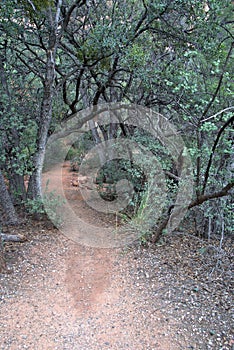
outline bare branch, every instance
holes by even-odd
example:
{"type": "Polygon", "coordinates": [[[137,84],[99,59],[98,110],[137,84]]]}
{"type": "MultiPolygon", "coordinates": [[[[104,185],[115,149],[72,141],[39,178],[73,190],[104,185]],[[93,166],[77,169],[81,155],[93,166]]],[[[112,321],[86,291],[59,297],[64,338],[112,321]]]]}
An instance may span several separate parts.
{"type": "Polygon", "coordinates": [[[30,5],[33,9],[35,12],[36,10],[36,9],[32,1],[31,0],[27,0],[30,5]]]}
{"type": "Polygon", "coordinates": [[[229,195],[230,190],[234,187],[234,181],[233,181],[228,184],[222,189],[220,191],[214,192],[210,194],[204,195],[202,195],[195,200],[196,201],[191,202],[189,206],[188,205],[188,209],[190,209],[194,207],[202,204],[207,201],[212,199],[219,198],[229,195]]]}
{"type": "Polygon", "coordinates": [[[75,2],[76,3],[72,5],[68,11],[64,20],[63,25],[62,31],[66,30],[67,27],[71,16],[73,11],[78,7],[78,8],[82,6],[86,3],[86,0],[78,0],[75,2]]]}
{"type": "Polygon", "coordinates": [[[203,185],[202,192],[202,194],[204,194],[207,183],[212,162],[214,153],[215,151],[221,136],[224,131],[228,126],[234,122],[234,116],[232,116],[220,129],[218,133],[212,148],[209,159],[207,167],[205,173],[203,185]]]}
{"type": "Polygon", "coordinates": [[[17,58],[29,69],[29,71],[33,72],[34,74],[42,79],[42,81],[44,81],[44,77],[35,69],[30,66],[19,54],[16,54],[17,58]]]}
{"type": "Polygon", "coordinates": [[[62,0],[59,0],[57,4],[57,6],[55,18],[55,22],[56,26],[58,25],[60,14],[62,4],[62,0]]]}
{"type": "Polygon", "coordinates": [[[227,108],[226,108],[209,117],[203,120],[201,120],[201,122],[205,122],[216,117],[221,114],[229,111],[233,109],[234,109],[234,106],[232,106],[227,108]]]}
{"type": "MultiPolygon", "coordinates": [[[[188,210],[196,206],[198,206],[209,200],[217,198],[220,198],[229,195],[231,190],[234,186],[234,181],[227,185],[222,189],[221,190],[207,195],[203,195],[199,197],[188,206],[188,210]]],[[[164,219],[162,221],[153,233],[151,238],[151,242],[155,244],[160,238],[169,221],[170,217],[170,213],[168,213],[167,217],[164,219]]]]}

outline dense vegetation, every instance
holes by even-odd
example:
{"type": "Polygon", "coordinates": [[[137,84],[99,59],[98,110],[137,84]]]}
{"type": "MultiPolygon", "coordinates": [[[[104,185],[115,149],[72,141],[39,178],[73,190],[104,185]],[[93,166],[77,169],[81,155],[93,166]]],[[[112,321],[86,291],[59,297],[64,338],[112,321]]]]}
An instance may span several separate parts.
{"type": "MultiPolygon", "coordinates": [[[[16,208],[39,208],[34,204],[41,198],[41,175],[47,139],[57,126],[87,107],[116,102],[146,106],[166,116],[179,130],[192,159],[194,176],[194,197],[189,205],[190,221],[194,221],[197,232],[202,235],[221,234],[231,232],[232,217],[233,169],[234,164],[233,151],[233,54],[234,38],[232,29],[233,23],[233,2],[228,0],[199,1],[195,0],[130,0],[126,1],[82,0],[40,0],[1,1],[0,36],[0,76],[1,80],[0,121],[0,183],[1,221],[15,224],[19,221],[16,208]],[[29,186],[25,187],[25,177],[29,178],[29,186]]],[[[134,139],[156,154],[164,171],[171,194],[160,222],[155,224],[156,240],[163,230],[170,216],[173,200],[178,184],[178,174],[173,163],[158,142],[141,130],[111,123],[106,129],[93,127],[91,133],[84,136],[82,145],[75,145],[70,159],[82,158],[82,152],[100,142],[100,134],[105,139],[122,137],[134,139]]],[[[145,187],[144,174],[132,163],[120,164],[113,162],[108,164],[99,175],[99,184],[111,176],[110,184],[123,177],[122,170],[132,179],[138,195],[127,214],[133,216],[135,207],[140,207],[145,187]]]]}

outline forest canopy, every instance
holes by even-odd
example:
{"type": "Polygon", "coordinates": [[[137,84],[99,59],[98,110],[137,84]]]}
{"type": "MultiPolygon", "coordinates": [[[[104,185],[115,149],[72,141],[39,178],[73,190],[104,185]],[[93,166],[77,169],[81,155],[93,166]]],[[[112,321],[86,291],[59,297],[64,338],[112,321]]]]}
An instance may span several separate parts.
{"type": "MultiPolygon", "coordinates": [[[[15,223],[19,221],[17,208],[35,208],[41,197],[41,177],[46,146],[48,138],[59,126],[86,108],[106,103],[120,103],[144,106],[164,116],[177,128],[185,143],[192,161],[194,182],[194,194],[190,204],[188,214],[201,235],[220,234],[231,232],[234,158],[233,153],[233,122],[234,118],[233,89],[233,48],[234,44],[233,23],[233,1],[225,0],[200,1],[196,0],[131,0],[125,1],[53,0],[1,0],[0,33],[0,91],[0,185],[1,223],[15,223]],[[29,181],[26,187],[25,177],[29,181]]],[[[111,124],[105,130],[101,127],[97,130],[98,118],[86,140],[94,145],[100,143],[100,136],[105,139],[124,137],[131,138],[146,146],[158,156],[165,175],[170,195],[161,219],[155,224],[154,241],[158,239],[170,217],[179,175],[173,163],[158,142],[142,131],[111,124]]],[[[131,174],[135,188],[142,186],[142,177],[139,170],[125,163],[126,172],[131,174]]],[[[77,157],[88,146],[86,142],[81,151],[80,145],[73,148],[77,157]]],[[[140,194],[133,206],[140,208],[140,202],[144,197],[139,189],[140,194]]],[[[116,172],[116,165],[107,171],[116,172]]]]}

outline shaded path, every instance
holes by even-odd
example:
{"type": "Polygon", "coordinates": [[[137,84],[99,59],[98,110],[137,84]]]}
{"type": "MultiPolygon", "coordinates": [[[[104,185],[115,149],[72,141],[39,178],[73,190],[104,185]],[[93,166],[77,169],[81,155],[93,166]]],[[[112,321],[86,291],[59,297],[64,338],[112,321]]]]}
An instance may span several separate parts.
{"type": "Polygon", "coordinates": [[[57,233],[43,231],[36,234],[30,243],[24,245],[21,258],[14,267],[14,275],[5,276],[2,293],[1,318],[1,335],[0,339],[1,349],[42,349],[74,349],[81,350],[118,349],[146,350],[159,349],[163,350],[176,349],[183,349],[179,346],[177,347],[172,335],[167,333],[161,321],[161,315],[152,308],[141,288],[137,290],[131,281],[131,273],[129,264],[124,256],[111,251],[85,248],[65,239],[57,233]]]}
{"type": "MultiPolygon", "coordinates": [[[[23,245],[21,258],[14,267],[14,275],[5,276],[2,294],[1,319],[2,334],[0,339],[1,349],[36,349],[40,350],[57,349],[68,349],[87,350],[118,349],[146,350],[158,349],[165,350],[181,348],[175,341],[174,337],[163,330],[160,312],[152,309],[146,295],[137,287],[132,284],[131,267],[120,249],[97,249],[85,247],[68,240],[55,230],[40,229],[35,226],[30,234],[31,241],[23,245]]],[[[75,210],[87,220],[99,225],[113,225],[115,221],[111,216],[99,215],[95,217],[95,211],[87,207],[80,195],[78,187],[72,185],[78,174],[69,172],[69,167],[65,166],[63,170],[63,185],[66,196],[75,210]]],[[[49,174],[57,179],[60,175],[55,167],[49,174]]]]}
{"type": "MultiPolygon", "coordinates": [[[[232,245],[230,240],[223,242],[223,250],[218,256],[219,264],[216,263],[219,241],[214,241],[214,250],[209,242],[200,241],[195,237],[183,235],[165,238],[166,242],[160,246],[144,249],[138,246],[131,249],[97,249],[81,246],[69,240],[48,224],[30,222],[25,226],[17,229],[17,233],[26,234],[28,238],[27,243],[7,245],[8,266],[12,267],[12,274],[0,275],[0,349],[5,350],[31,349],[42,350],[74,350],[126,350],[177,350],[181,349],[212,350],[217,349],[228,350],[233,349],[233,341],[231,329],[232,321],[232,292],[230,280],[231,272],[232,245]]],[[[83,213],[92,220],[96,220],[92,210],[87,210],[83,202],[77,199],[77,189],[70,186],[73,174],[65,170],[66,175],[64,179],[70,200],[78,207],[83,209],[83,213]]],[[[112,224],[98,217],[99,223],[112,224]]]]}

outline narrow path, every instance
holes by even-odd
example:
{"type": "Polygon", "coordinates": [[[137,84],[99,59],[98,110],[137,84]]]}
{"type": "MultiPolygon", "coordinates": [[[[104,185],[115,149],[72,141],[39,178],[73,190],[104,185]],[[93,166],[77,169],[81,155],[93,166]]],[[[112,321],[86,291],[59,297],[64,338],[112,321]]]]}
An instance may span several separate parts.
{"type": "Polygon", "coordinates": [[[20,257],[14,267],[14,272],[4,277],[1,294],[0,329],[0,348],[5,350],[32,349],[44,350],[53,349],[71,349],[84,350],[117,349],[148,350],[159,349],[163,350],[176,349],[184,349],[176,341],[172,332],[171,326],[165,325],[162,314],[154,308],[142,286],[132,284],[131,266],[125,256],[116,251],[85,248],[69,241],[59,234],[53,231],[49,232],[43,229],[34,234],[30,243],[26,243],[22,249],[20,257]]]}
{"type": "MultiPolygon", "coordinates": [[[[2,294],[1,319],[1,333],[0,342],[2,350],[35,349],[39,350],[58,349],[66,349],[89,350],[116,349],[149,350],[158,349],[165,350],[182,348],[175,341],[173,334],[168,334],[168,326],[165,331],[161,321],[160,311],[151,310],[150,302],[140,286],[132,282],[131,270],[132,266],[124,254],[122,249],[97,249],[85,247],[68,240],[57,231],[44,229],[38,230],[35,226],[30,234],[31,241],[24,245],[21,258],[14,266],[14,273],[5,278],[2,294]]],[[[71,173],[66,163],[63,172],[63,185],[66,196],[75,210],[86,220],[97,225],[114,225],[114,219],[104,215],[97,215],[93,209],[87,207],[80,194],[78,186],[73,186],[76,180],[77,173],[71,173]]],[[[60,176],[56,167],[48,174],[56,179],[60,176]]],[[[57,187],[55,180],[52,185],[57,187]]]]}
{"type": "MultiPolygon", "coordinates": [[[[146,249],[136,245],[130,249],[99,249],[82,246],[65,237],[48,223],[30,222],[24,226],[17,229],[17,233],[24,234],[28,237],[28,241],[22,244],[16,243],[6,245],[7,264],[12,270],[11,274],[0,275],[0,350],[34,349],[39,350],[129,350],[183,350],[187,349],[204,350],[233,350],[232,318],[231,264],[233,253],[231,239],[226,239],[223,243],[223,249],[216,258],[220,241],[206,242],[189,235],[177,235],[165,238],[165,242],[156,247],[152,246],[146,249]]],[[[83,217],[99,225],[114,225],[110,218],[99,215],[95,216],[93,209],[88,209],[79,194],[78,188],[72,185],[76,175],[64,167],[64,188],[70,202],[83,217]]]]}

